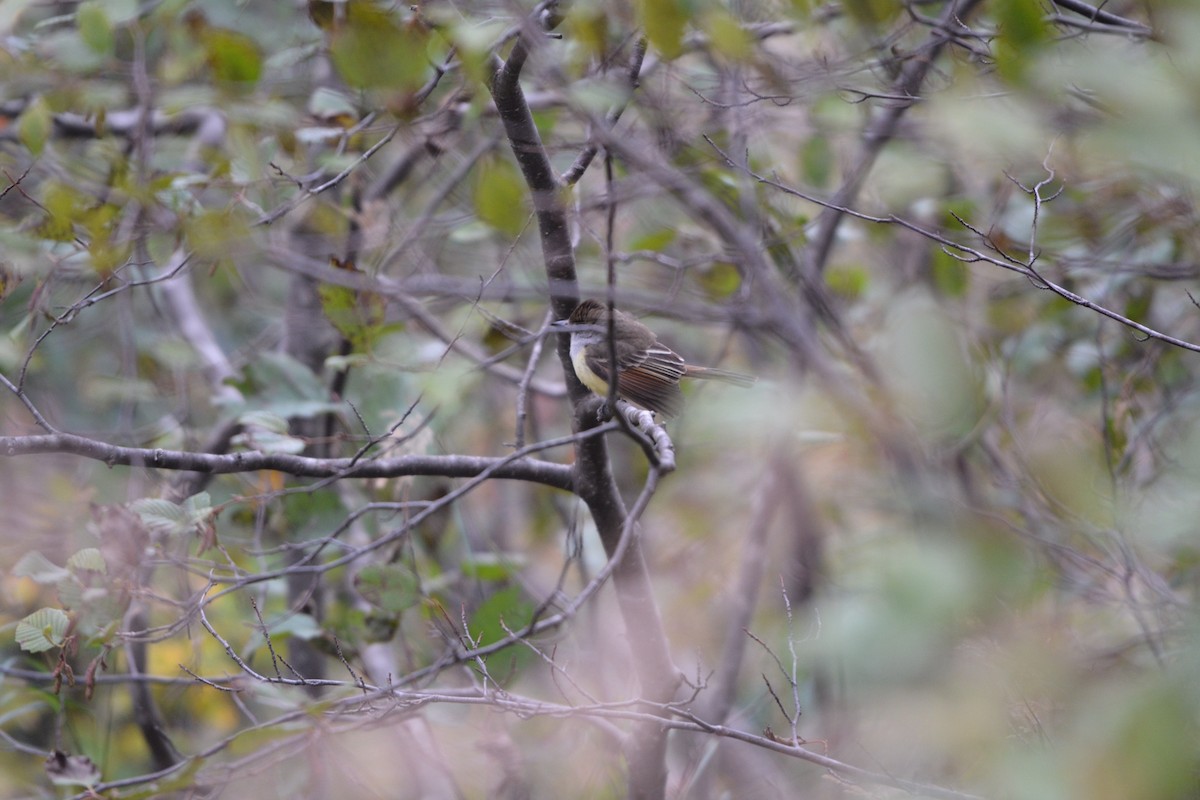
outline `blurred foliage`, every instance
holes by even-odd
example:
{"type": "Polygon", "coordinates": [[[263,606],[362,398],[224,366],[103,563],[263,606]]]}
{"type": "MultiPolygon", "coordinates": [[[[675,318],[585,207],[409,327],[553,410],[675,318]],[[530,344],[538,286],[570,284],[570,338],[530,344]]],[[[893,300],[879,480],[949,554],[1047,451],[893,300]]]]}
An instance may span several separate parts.
{"type": "MultiPolygon", "coordinates": [[[[555,169],[567,170],[611,108],[630,102],[612,136],[642,148],[669,177],[616,160],[611,186],[600,159],[564,193],[584,294],[602,297],[612,256],[620,299],[689,359],[761,375],[757,387],[689,386],[687,412],[670,427],[681,465],[651,501],[641,529],[675,663],[698,685],[695,714],[730,681],[730,725],[753,735],[804,736],[817,752],[889,774],[995,798],[1172,800],[1200,793],[1200,483],[1199,337],[1200,6],[1190,0],[1123,0],[1102,10],[1151,27],[1154,36],[1034,0],[992,0],[964,19],[974,32],[930,55],[944,2],[577,1],[557,8],[553,32],[533,32],[522,84],[555,169]],[[826,263],[809,263],[822,204],[860,168],[867,170],[826,263]],[[707,202],[759,236],[771,275],[756,274],[703,206],[707,202]],[[908,107],[878,154],[864,156],[864,131],[899,103],[908,107]],[[644,33],[650,47],[636,91],[624,79],[634,39],[644,33]],[[915,99],[896,93],[906,66],[934,60],[915,99]],[[1192,350],[1145,338],[1112,315],[1193,344],[1192,350]],[[1047,280],[1111,312],[1106,316],[1045,289],[1047,280]],[[823,363],[797,347],[796,329],[819,343],[823,363]],[[735,673],[722,658],[734,642],[745,648],[735,673]],[[610,199],[617,198],[611,255],[605,231],[610,199]]],[[[547,198],[531,197],[486,89],[495,56],[507,58],[532,6],[469,1],[450,9],[359,0],[280,2],[0,2],[0,370],[59,429],[129,446],[347,458],[511,454],[530,332],[546,320],[547,284],[535,215],[547,198]]],[[[159,768],[139,716],[151,704],[180,754],[214,751],[153,786],[123,787],[121,797],[185,793],[232,779],[231,796],[451,796],[623,796],[619,719],[495,711],[464,700],[478,686],[577,707],[630,700],[638,689],[616,600],[605,588],[566,625],[460,664],[459,656],[559,610],[606,562],[586,513],[573,496],[532,484],[488,480],[459,497],[464,480],[427,476],[309,480],[274,471],[212,475],[180,498],[182,477],[61,454],[0,460],[0,654],[0,796],[47,797],[100,780],[141,776],[159,768]],[[438,702],[362,701],[357,682],[430,692],[438,702]],[[314,662],[328,688],[285,685],[314,662]],[[135,656],[151,683],[131,680],[135,656]]],[[[670,758],[679,797],[857,796],[861,790],[776,753],[698,754],[682,735],[670,758]]],[[[528,398],[527,443],[570,433],[567,401],[537,388],[562,381],[549,339],[528,398]]],[[[613,471],[631,503],[648,471],[642,451],[612,436],[613,471]]],[[[0,397],[0,436],[39,433],[26,407],[6,387],[0,397]]]]}

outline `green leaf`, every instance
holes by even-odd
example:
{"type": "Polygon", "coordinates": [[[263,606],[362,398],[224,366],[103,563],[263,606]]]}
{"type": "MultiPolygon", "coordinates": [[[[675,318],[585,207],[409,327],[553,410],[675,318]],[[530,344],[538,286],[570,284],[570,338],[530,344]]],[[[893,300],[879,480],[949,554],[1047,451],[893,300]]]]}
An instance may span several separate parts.
{"type": "Polygon", "coordinates": [[[328,391],[319,378],[312,370],[287,354],[263,350],[245,369],[247,379],[237,385],[247,398],[247,404],[285,419],[309,418],[326,413],[340,413],[344,408],[342,404],[328,401],[328,391]]]}
{"type": "MultiPolygon", "coordinates": [[[[270,397],[277,397],[310,401],[326,395],[326,390],[319,378],[312,370],[297,360],[286,354],[272,351],[262,351],[248,366],[259,394],[270,397]]],[[[281,414],[286,417],[291,415],[281,414]]]]}
{"type": "Polygon", "coordinates": [[[533,605],[524,595],[519,587],[513,586],[497,592],[482,603],[472,616],[469,625],[472,639],[481,647],[495,642],[508,635],[504,628],[515,631],[523,627],[530,621],[534,609],[533,605]]]}
{"type": "Polygon", "coordinates": [[[944,295],[950,297],[962,297],[965,293],[968,285],[969,277],[968,265],[950,256],[941,249],[936,249],[932,255],[932,276],[935,287],[944,295]]]}
{"type": "Polygon", "coordinates": [[[516,169],[509,161],[498,158],[484,160],[477,174],[474,196],[475,207],[480,218],[494,228],[510,236],[516,236],[525,225],[530,215],[525,205],[525,186],[516,169]]]}
{"type": "Polygon", "coordinates": [[[328,87],[318,87],[309,98],[307,110],[315,118],[326,121],[333,120],[357,120],[359,116],[358,108],[349,96],[344,93],[328,87]]]}
{"type": "Polygon", "coordinates": [[[323,364],[326,369],[337,371],[365,368],[373,363],[372,359],[369,355],[362,353],[352,353],[347,355],[332,355],[326,358],[323,364]]]}
{"type": "Polygon", "coordinates": [[[800,157],[803,174],[807,182],[817,187],[823,187],[828,185],[832,172],[834,157],[831,151],[829,140],[826,136],[814,136],[807,139],[801,149],[800,157]]]}
{"type": "Polygon", "coordinates": [[[73,575],[59,582],[57,589],[58,600],[64,609],[77,610],[84,608],[84,599],[86,588],[78,578],[73,575]]]}
{"type": "Polygon", "coordinates": [[[91,0],[101,7],[112,24],[121,25],[133,21],[139,16],[140,10],[138,0],[91,0]]]}
{"type": "Polygon", "coordinates": [[[144,525],[151,531],[168,535],[179,535],[195,531],[212,513],[211,501],[207,492],[201,492],[189,498],[181,505],[160,498],[143,498],[130,503],[130,509],[140,517],[144,525]]]}
{"type": "Polygon", "coordinates": [[[34,156],[40,155],[51,132],[53,123],[50,108],[43,99],[39,97],[31,102],[25,109],[18,121],[18,138],[34,156]]]}
{"type": "Polygon", "coordinates": [[[369,614],[363,615],[361,623],[362,635],[366,642],[387,642],[393,639],[399,627],[400,617],[394,614],[386,614],[381,611],[373,611],[369,614]]]}
{"type": "MultiPolygon", "coordinates": [[[[470,637],[480,646],[485,646],[505,638],[507,634],[505,627],[515,632],[526,626],[532,617],[534,606],[524,595],[519,587],[514,586],[499,591],[489,597],[476,609],[469,622],[470,637]]],[[[486,662],[490,673],[496,680],[504,680],[532,660],[532,655],[525,647],[509,648],[487,657],[486,662]]]]}
{"type": "Polygon", "coordinates": [[[1149,319],[1152,303],[1155,295],[1149,291],[1139,291],[1129,298],[1124,307],[1123,312],[1124,316],[1135,321],[1141,321],[1149,319]]]}
{"type": "Polygon", "coordinates": [[[742,277],[738,268],[729,262],[721,261],[715,261],[714,263],[696,273],[697,284],[713,299],[723,299],[732,296],[742,285],[742,277]]]}
{"type": "Polygon", "coordinates": [[[887,24],[901,12],[903,5],[893,0],[844,0],[844,8],[850,18],[860,25],[872,29],[876,29],[887,24]]]}
{"type": "Polygon", "coordinates": [[[288,495],[282,498],[283,522],[287,527],[289,539],[293,541],[301,541],[328,535],[328,532],[344,522],[347,508],[337,489],[331,487],[326,489],[307,491],[303,493],[288,495]]]}
{"type": "Polygon", "coordinates": [[[855,298],[861,296],[869,286],[869,273],[862,265],[840,265],[827,270],[824,281],[831,291],[847,298],[855,298]]]}
{"type": "Polygon", "coordinates": [[[76,20],[80,35],[85,44],[96,52],[105,55],[109,55],[113,52],[114,39],[112,25],[104,8],[98,2],[84,2],[78,8],[76,20]]]}
{"type": "Polygon", "coordinates": [[[564,26],[569,36],[569,40],[582,46],[591,56],[601,56],[608,48],[610,17],[602,3],[594,2],[574,2],[568,5],[564,26]]]}
{"type": "Polygon", "coordinates": [[[1035,48],[1047,39],[1048,31],[1039,0],[1002,0],[997,7],[999,33],[995,47],[997,69],[1001,76],[1012,81],[1020,80],[1034,61],[1035,48]]]}
{"type": "Polygon", "coordinates": [[[337,29],[332,38],[330,53],[336,69],[349,85],[356,88],[376,88],[412,91],[421,85],[428,69],[428,59],[426,53],[427,33],[424,27],[415,23],[401,27],[390,14],[383,10],[359,3],[350,15],[347,24],[337,29]]]}
{"type": "Polygon", "coordinates": [[[365,600],[387,612],[398,614],[415,605],[421,596],[420,583],[418,577],[404,564],[372,564],[359,571],[354,578],[355,588],[365,600]]]}
{"type": "Polygon", "coordinates": [[[76,631],[91,638],[108,636],[112,632],[128,608],[130,597],[127,592],[117,591],[103,585],[86,585],[77,577],[72,576],[59,582],[57,589],[59,601],[63,608],[78,612],[76,618],[76,631]]]}
{"type": "Polygon", "coordinates": [[[491,229],[480,221],[472,220],[456,227],[450,232],[446,240],[455,244],[477,244],[488,240],[492,235],[491,229]]]}
{"type": "Polygon", "coordinates": [[[386,303],[382,297],[373,292],[360,292],[347,287],[323,284],[318,289],[324,313],[337,330],[353,344],[355,350],[369,350],[376,340],[386,329],[386,303]]]}
{"type": "Polygon", "coordinates": [[[139,516],[146,528],[152,532],[174,535],[184,532],[186,528],[186,515],[182,507],[168,500],[155,498],[143,498],[130,503],[130,509],[139,516]]]}
{"type": "Polygon", "coordinates": [[[661,252],[678,237],[678,230],[671,228],[660,228],[639,235],[630,242],[630,250],[636,251],[641,250],[657,252],[661,252]]]}
{"type": "Polygon", "coordinates": [[[524,555],[520,553],[477,553],[464,558],[460,563],[459,568],[464,576],[484,581],[498,581],[510,579],[513,574],[523,568],[526,562],[524,555]]]}
{"type": "Polygon", "coordinates": [[[107,566],[99,549],[95,548],[85,548],[75,553],[67,560],[67,568],[76,573],[88,571],[107,574],[107,566]]]}
{"type": "Polygon", "coordinates": [[[116,205],[106,203],[84,209],[76,221],[87,231],[88,248],[94,270],[100,275],[107,275],[124,263],[128,256],[130,247],[126,242],[116,243],[113,239],[116,224],[122,212],[116,205]]]}
{"type": "Polygon", "coordinates": [[[32,653],[43,652],[61,646],[69,625],[69,617],[60,609],[45,607],[23,618],[16,627],[15,640],[22,650],[32,653]]]}
{"type": "Polygon", "coordinates": [[[448,25],[438,29],[440,34],[447,36],[452,43],[462,64],[462,71],[471,80],[484,86],[491,76],[490,59],[494,51],[495,43],[504,36],[503,26],[498,26],[499,18],[489,22],[483,22],[477,17],[448,21],[448,25]]]}
{"type": "MultiPolygon", "coordinates": [[[[308,641],[319,639],[324,635],[324,630],[313,616],[303,613],[288,615],[269,624],[267,630],[273,642],[290,638],[308,641]]],[[[266,639],[261,629],[257,625],[240,649],[242,657],[249,659],[253,653],[266,644],[266,639]]]]}
{"type": "Polygon", "coordinates": [[[999,37],[1003,41],[1021,50],[1045,41],[1048,35],[1048,31],[1042,6],[1039,0],[1002,0],[997,5],[998,20],[1000,25],[999,37]]]}
{"type": "Polygon", "coordinates": [[[576,83],[569,90],[570,105],[575,108],[598,115],[603,115],[610,109],[622,103],[629,95],[627,86],[610,80],[588,80],[576,83]]]}
{"type": "Polygon", "coordinates": [[[218,263],[228,262],[235,247],[249,236],[249,229],[243,216],[228,210],[206,211],[186,220],[184,224],[184,231],[189,244],[199,259],[218,263]]]}
{"type": "Polygon", "coordinates": [[[296,613],[288,616],[272,624],[269,629],[271,637],[291,637],[307,641],[321,637],[324,632],[321,626],[312,615],[304,613],[296,613]]]}
{"type": "Polygon", "coordinates": [[[359,324],[357,309],[356,291],[348,287],[329,284],[323,284],[318,289],[323,312],[338,331],[349,338],[351,333],[359,324]]]}
{"type": "Polygon", "coordinates": [[[708,36],[714,50],[731,61],[742,62],[751,58],[754,52],[753,39],[742,25],[726,11],[713,10],[705,14],[703,20],[703,27],[708,36]]]}
{"type": "Polygon", "coordinates": [[[206,492],[200,492],[187,498],[183,505],[185,511],[193,522],[198,523],[206,520],[213,512],[210,495],[206,492]]]}
{"type": "Polygon", "coordinates": [[[793,14],[800,19],[806,22],[811,18],[814,0],[791,0],[790,5],[793,14]]]}
{"type": "Polygon", "coordinates": [[[38,551],[31,551],[20,558],[17,563],[13,566],[11,574],[15,577],[27,577],[40,584],[53,584],[71,575],[68,570],[53,563],[38,551]]]}
{"type": "Polygon", "coordinates": [[[266,453],[278,453],[298,455],[304,452],[308,444],[302,439],[260,429],[248,429],[234,436],[230,442],[238,448],[266,453]]]}
{"type": "Polygon", "coordinates": [[[288,434],[289,426],[287,419],[269,411],[253,410],[239,416],[239,422],[245,427],[253,427],[278,434],[288,434]]]}
{"type": "Polygon", "coordinates": [[[262,57],[257,43],[250,37],[240,32],[221,28],[207,28],[204,32],[203,41],[209,65],[216,80],[234,83],[255,83],[260,79],[262,71],[262,57]]]}
{"type": "Polygon", "coordinates": [[[666,59],[673,59],[682,54],[682,40],[689,16],[682,0],[641,0],[638,5],[647,39],[666,59]]]}
{"type": "Polygon", "coordinates": [[[253,410],[238,416],[244,430],[232,438],[231,442],[234,446],[256,451],[296,454],[302,453],[307,445],[305,440],[288,435],[289,425],[287,419],[273,412],[262,410],[253,410]]]}

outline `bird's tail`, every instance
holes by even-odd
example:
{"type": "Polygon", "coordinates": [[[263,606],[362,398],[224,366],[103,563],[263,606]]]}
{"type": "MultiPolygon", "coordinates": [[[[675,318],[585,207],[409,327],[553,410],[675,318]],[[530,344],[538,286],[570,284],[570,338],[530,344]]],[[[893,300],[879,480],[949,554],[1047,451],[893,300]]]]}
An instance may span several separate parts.
{"type": "Polygon", "coordinates": [[[753,386],[757,379],[753,376],[715,368],[711,368],[688,365],[686,369],[686,376],[693,378],[717,380],[746,388],[753,386]]]}

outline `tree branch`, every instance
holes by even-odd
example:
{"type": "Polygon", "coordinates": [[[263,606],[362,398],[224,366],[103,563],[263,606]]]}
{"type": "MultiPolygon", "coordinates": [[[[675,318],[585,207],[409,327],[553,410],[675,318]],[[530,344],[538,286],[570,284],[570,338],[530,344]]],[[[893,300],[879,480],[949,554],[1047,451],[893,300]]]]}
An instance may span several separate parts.
{"type": "Polygon", "coordinates": [[[1050,0],[1054,5],[1084,16],[1090,22],[1117,27],[1138,35],[1153,36],[1153,29],[1141,23],[1088,4],[1078,0],[1050,0]]]}
{"type": "Polygon", "coordinates": [[[572,490],[571,467],[535,459],[523,455],[501,457],[408,455],[370,460],[347,458],[325,459],[258,451],[217,454],[119,446],[72,434],[60,433],[48,435],[0,437],[0,456],[11,457],[37,454],[66,453],[104,462],[110,466],[125,466],[215,474],[227,474],[271,470],[299,477],[334,478],[384,478],[415,475],[469,478],[490,469],[493,477],[529,481],[568,491],[572,490]]]}
{"type": "Polygon", "coordinates": [[[810,277],[820,275],[826,267],[843,214],[839,209],[853,204],[880,152],[894,136],[903,115],[917,100],[929,71],[945,46],[955,40],[956,32],[962,30],[964,20],[982,0],[957,0],[948,4],[937,26],[931,31],[929,43],[906,61],[889,94],[900,99],[890,101],[881,114],[874,118],[863,133],[863,143],[856,162],[842,184],[819,217],[803,267],[810,277]]]}
{"type": "MultiPolygon", "coordinates": [[[[628,547],[614,569],[613,580],[643,696],[658,703],[671,700],[679,684],[679,676],[672,659],[638,536],[634,535],[623,545],[628,515],[612,475],[604,438],[595,437],[576,443],[575,490],[588,506],[607,554],[611,557],[623,547],[628,547]]],[[[512,150],[530,191],[536,213],[555,319],[566,319],[580,298],[574,257],[560,185],[541,140],[519,82],[520,70],[528,53],[525,35],[519,37],[507,62],[493,61],[492,95],[512,150]]],[[[642,725],[630,741],[637,746],[628,748],[628,796],[655,799],[664,796],[666,779],[666,730],[654,724],[642,725]]],[[[569,336],[559,334],[557,350],[576,412],[572,426],[581,433],[596,426],[595,419],[585,419],[579,403],[591,394],[575,376],[569,352],[569,336]]]]}

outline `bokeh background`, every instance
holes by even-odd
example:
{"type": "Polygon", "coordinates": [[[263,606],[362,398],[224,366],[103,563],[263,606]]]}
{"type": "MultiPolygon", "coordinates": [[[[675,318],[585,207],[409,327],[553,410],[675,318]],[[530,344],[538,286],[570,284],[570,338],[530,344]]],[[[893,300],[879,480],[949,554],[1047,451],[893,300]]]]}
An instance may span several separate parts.
{"type": "MultiPolygon", "coordinates": [[[[1200,550],[1200,322],[1196,187],[1200,177],[1200,6],[1187,0],[1128,0],[1095,7],[1053,0],[773,2],[390,3],[384,2],[0,2],[0,375],[0,437],[40,434],[25,399],[55,428],[112,445],[221,453],[254,450],[328,457],[422,454],[496,457],[572,431],[554,338],[533,342],[553,314],[534,206],[487,89],[495,55],[507,59],[519,34],[529,42],[522,84],[553,167],[564,174],[592,142],[606,148],[563,192],[583,295],[614,298],[691,361],[759,375],[756,387],[692,386],[684,415],[667,424],[679,458],[642,515],[639,534],[688,713],[760,738],[756,743],[676,730],[665,755],[667,797],[890,797],[906,791],[765,748],[762,740],[790,743],[878,774],[986,798],[1174,800],[1199,793],[1196,585],[1200,550]],[[635,89],[628,79],[640,36],[648,41],[635,89]]],[[[128,779],[121,797],[181,795],[217,785],[227,797],[624,797],[628,721],[602,710],[633,710],[640,687],[611,585],[562,624],[484,658],[454,659],[568,603],[607,561],[585,507],[573,494],[530,482],[490,480],[449,501],[465,481],[431,475],[322,481],[270,470],[211,476],[123,466],[63,451],[0,458],[0,795],[43,798],[128,779]],[[90,758],[68,790],[53,787],[49,751],[90,758]],[[365,693],[358,681],[424,693],[420,703],[365,693]],[[350,563],[303,574],[296,562],[322,565],[357,551],[350,563]]],[[[612,472],[630,504],[648,476],[643,450],[611,432],[612,472]]],[[[538,456],[570,464],[569,443],[538,456]]]]}

